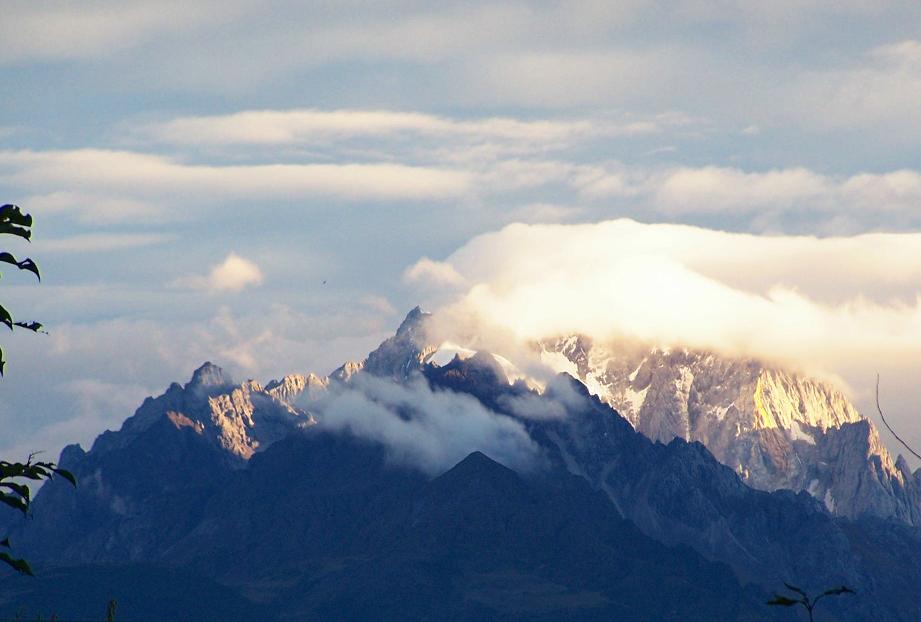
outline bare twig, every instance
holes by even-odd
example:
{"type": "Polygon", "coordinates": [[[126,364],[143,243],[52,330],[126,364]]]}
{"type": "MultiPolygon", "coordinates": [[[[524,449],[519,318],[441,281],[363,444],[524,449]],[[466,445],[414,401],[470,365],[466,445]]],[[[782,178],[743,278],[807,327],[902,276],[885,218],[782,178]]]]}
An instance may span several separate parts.
{"type": "Polygon", "coordinates": [[[887,422],[880,405],[879,398],[879,385],[880,379],[879,374],[877,374],[876,385],[876,406],[883,423],[898,442],[904,446],[910,453],[920,460],[921,460],[921,456],[898,435],[887,422]]]}

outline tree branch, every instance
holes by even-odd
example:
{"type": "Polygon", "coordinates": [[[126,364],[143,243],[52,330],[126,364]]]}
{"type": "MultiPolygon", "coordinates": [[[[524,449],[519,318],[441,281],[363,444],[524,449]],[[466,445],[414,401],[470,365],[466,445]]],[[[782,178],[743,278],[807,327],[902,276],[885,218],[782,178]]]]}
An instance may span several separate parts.
{"type": "Polygon", "coordinates": [[[921,456],[898,435],[888,423],[880,406],[879,397],[879,387],[880,377],[877,372],[876,387],[876,406],[882,421],[886,427],[899,443],[905,447],[910,453],[920,460],[921,460],[921,456]]]}

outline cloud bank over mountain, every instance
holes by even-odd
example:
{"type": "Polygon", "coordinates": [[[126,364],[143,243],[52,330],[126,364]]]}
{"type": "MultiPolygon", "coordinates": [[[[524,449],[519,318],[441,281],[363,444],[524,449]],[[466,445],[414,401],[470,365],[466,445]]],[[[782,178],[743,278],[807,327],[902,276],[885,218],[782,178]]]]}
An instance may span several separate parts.
{"type": "Polygon", "coordinates": [[[538,448],[520,422],[493,412],[472,396],[451,391],[433,389],[422,379],[403,385],[368,376],[360,376],[346,387],[333,388],[332,394],[319,402],[309,404],[324,425],[333,430],[344,430],[358,437],[384,444],[393,461],[411,464],[433,476],[451,467],[473,451],[481,450],[510,467],[527,471],[536,466],[538,448]]]}
{"type": "MultiPolygon", "coordinates": [[[[740,234],[679,225],[649,225],[623,219],[583,225],[511,225],[499,231],[477,236],[440,262],[425,258],[404,273],[409,282],[441,290],[430,299],[442,308],[443,326],[486,334],[488,330],[524,341],[580,333],[602,341],[624,339],[713,350],[721,353],[775,361],[844,380],[867,414],[876,371],[882,372],[884,385],[908,392],[895,406],[907,409],[921,396],[913,387],[921,351],[921,233],[870,234],[829,238],[740,234]],[[481,323],[471,327],[469,317],[481,323]]],[[[902,411],[897,420],[914,435],[919,434],[913,408],[902,411]]]]}

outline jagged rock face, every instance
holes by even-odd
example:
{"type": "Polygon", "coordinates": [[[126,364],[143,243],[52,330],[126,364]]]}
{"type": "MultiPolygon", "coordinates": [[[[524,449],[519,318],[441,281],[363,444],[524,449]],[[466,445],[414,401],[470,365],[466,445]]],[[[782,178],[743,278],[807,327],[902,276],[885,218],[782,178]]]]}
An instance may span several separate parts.
{"type": "Polygon", "coordinates": [[[905,466],[898,467],[881,441],[873,424],[862,417],[839,390],[829,385],[754,361],[728,358],[704,352],[634,347],[615,348],[596,345],[589,338],[575,336],[541,343],[544,358],[551,364],[569,371],[649,438],[667,443],[676,438],[703,443],[722,463],[733,468],[747,484],[762,490],[805,490],[824,503],[829,511],[851,518],[867,514],[921,525],[921,491],[905,466]]]}
{"type": "Polygon", "coordinates": [[[206,363],[193,373],[192,380],[183,387],[175,383],[162,395],[156,398],[147,398],[133,416],[126,420],[118,432],[107,431],[96,439],[92,451],[100,453],[126,447],[141,434],[164,419],[177,428],[188,428],[221,449],[232,460],[245,461],[258,451],[285,437],[292,429],[312,425],[315,421],[308,413],[293,406],[293,401],[306,392],[323,390],[326,382],[314,376],[287,376],[280,381],[274,381],[264,388],[255,380],[236,385],[224,371],[210,363],[206,363]]]}
{"type": "Polygon", "coordinates": [[[392,378],[396,380],[405,380],[415,371],[421,370],[427,358],[437,349],[427,341],[426,329],[431,314],[423,312],[420,307],[415,307],[406,317],[393,337],[386,340],[375,350],[369,354],[361,369],[376,376],[392,378]]]}
{"type": "Polygon", "coordinates": [[[264,391],[281,402],[293,407],[302,397],[312,401],[325,393],[329,385],[329,378],[321,378],[311,373],[306,375],[296,374],[286,375],[280,380],[273,380],[265,386],[264,391]]]}
{"type": "Polygon", "coordinates": [[[339,382],[347,382],[356,374],[362,371],[364,362],[348,361],[332,372],[329,379],[339,382]]]}

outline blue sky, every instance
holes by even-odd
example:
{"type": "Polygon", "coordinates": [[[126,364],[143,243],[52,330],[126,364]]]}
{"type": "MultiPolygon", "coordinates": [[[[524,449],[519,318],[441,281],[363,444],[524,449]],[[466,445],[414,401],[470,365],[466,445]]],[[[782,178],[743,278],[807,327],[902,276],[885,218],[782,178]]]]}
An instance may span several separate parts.
{"type": "MultiPolygon", "coordinates": [[[[5,2],[0,29],[0,200],[20,204],[37,218],[35,241],[27,250],[45,271],[41,286],[20,275],[4,274],[3,299],[19,317],[44,321],[50,336],[15,335],[2,342],[10,361],[0,400],[4,453],[57,448],[118,424],[147,395],[184,378],[204,359],[263,380],[293,371],[327,372],[346,359],[363,357],[419,301],[435,307],[465,293],[473,276],[497,289],[505,273],[481,268],[496,257],[480,236],[517,222],[535,226],[575,224],[626,218],[794,240],[746,255],[746,238],[718,238],[732,253],[710,257],[699,273],[732,289],[773,302],[756,316],[781,318],[774,330],[797,334],[813,321],[871,337],[850,339],[829,361],[831,335],[783,355],[842,378],[864,411],[869,406],[866,377],[875,368],[891,379],[893,418],[921,445],[916,403],[921,252],[911,235],[921,227],[921,7],[912,2],[828,1],[649,1],[554,3],[316,3],[227,1],[137,2],[5,2]],[[802,236],[851,238],[850,260],[831,249],[802,236]],[[778,285],[804,298],[807,307],[775,295],[778,285]]],[[[540,254],[539,243],[515,241],[509,247],[540,254]]],[[[739,348],[745,355],[766,353],[751,344],[739,348]]],[[[685,255],[663,251],[671,261],[690,262],[685,255]]],[[[692,239],[677,232],[672,245],[692,239]]]]}

